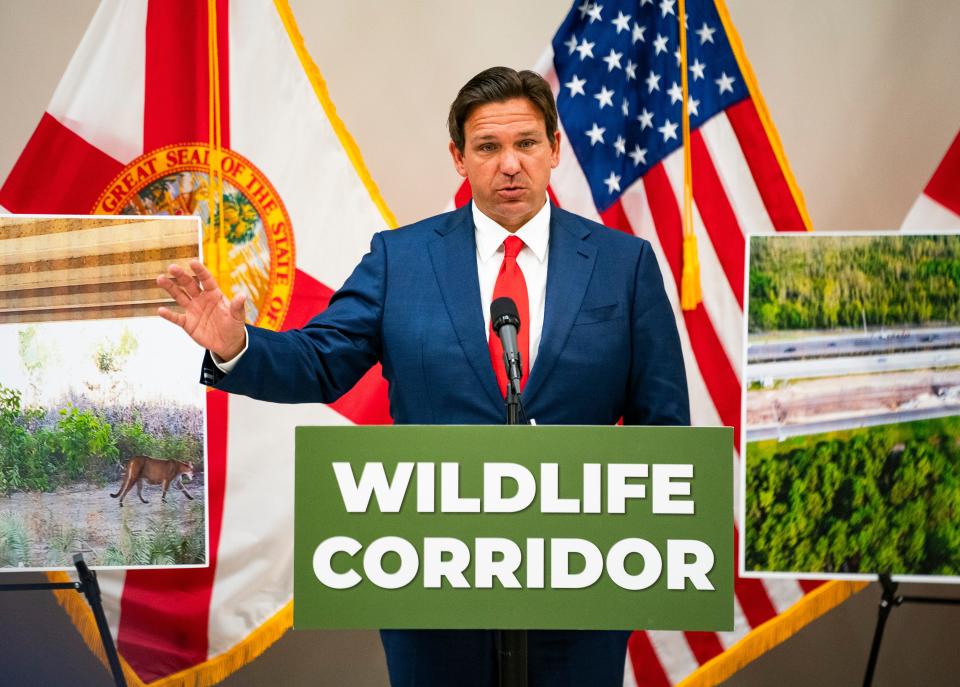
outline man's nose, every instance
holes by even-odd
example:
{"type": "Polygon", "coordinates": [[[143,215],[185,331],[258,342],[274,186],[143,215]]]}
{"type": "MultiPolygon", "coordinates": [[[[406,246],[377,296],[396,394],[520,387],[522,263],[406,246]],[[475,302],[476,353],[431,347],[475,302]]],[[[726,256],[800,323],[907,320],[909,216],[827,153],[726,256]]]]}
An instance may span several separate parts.
{"type": "Polygon", "coordinates": [[[512,176],[520,171],[519,159],[515,151],[511,149],[506,149],[501,155],[499,168],[501,173],[508,176],[512,176]]]}

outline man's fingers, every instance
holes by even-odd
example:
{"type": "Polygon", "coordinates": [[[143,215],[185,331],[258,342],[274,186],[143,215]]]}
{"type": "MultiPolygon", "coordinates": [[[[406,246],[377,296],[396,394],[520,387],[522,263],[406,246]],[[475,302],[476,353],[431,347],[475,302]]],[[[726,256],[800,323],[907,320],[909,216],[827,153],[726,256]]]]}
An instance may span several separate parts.
{"type": "Polygon", "coordinates": [[[159,316],[182,328],[183,328],[186,321],[186,317],[184,314],[178,313],[167,308],[160,306],[157,312],[159,316]]]}
{"type": "Polygon", "coordinates": [[[173,298],[176,299],[176,292],[183,292],[172,282],[170,278],[165,275],[159,275],[156,280],[157,285],[165,291],[173,298]]]}
{"type": "Polygon", "coordinates": [[[163,274],[157,278],[157,284],[162,288],[182,307],[188,307],[192,299],[176,284],[163,274]]]}
{"type": "MultiPolygon", "coordinates": [[[[168,279],[192,298],[196,297],[202,292],[220,291],[219,286],[210,271],[198,260],[193,259],[188,263],[193,274],[188,273],[184,268],[177,264],[171,264],[168,268],[168,279]]],[[[166,289],[170,294],[175,295],[165,286],[158,279],[158,283],[166,289]]]]}
{"type": "Polygon", "coordinates": [[[241,322],[245,321],[245,307],[246,297],[242,294],[238,294],[230,301],[230,312],[233,318],[241,322]]]}
{"type": "Polygon", "coordinates": [[[190,260],[190,266],[197,278],[204,291],[211,291],[219,289],[219,287],[212,275],[198,260],[190,260]]]}
{"type": "Polygon", "coordinates": [[[172,279],[185,293],[191,297],[195,297],[199,295],[200,289],[194,277],[186,272],[180,265],[172,264],[168,267],[168,271],[172,279]]]}

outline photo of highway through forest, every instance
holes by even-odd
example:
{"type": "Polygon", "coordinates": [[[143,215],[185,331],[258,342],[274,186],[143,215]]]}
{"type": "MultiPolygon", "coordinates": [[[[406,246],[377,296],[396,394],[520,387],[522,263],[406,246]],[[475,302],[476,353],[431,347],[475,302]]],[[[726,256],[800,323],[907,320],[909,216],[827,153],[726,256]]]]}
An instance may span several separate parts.
{"type": "Polygon", "coordinates": [[[814,234],[750,238],[747,339],[744,372],[744,568],[746,572],[850,574],[951,577],[960,576],[960,235],[814,234]]]}

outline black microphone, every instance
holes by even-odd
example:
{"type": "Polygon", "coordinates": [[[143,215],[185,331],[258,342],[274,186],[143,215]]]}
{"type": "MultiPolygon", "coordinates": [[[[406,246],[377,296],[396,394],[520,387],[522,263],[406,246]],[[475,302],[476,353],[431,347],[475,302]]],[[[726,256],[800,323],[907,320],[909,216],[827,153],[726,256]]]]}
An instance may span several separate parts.
{"type": "Polygon", "coordinates": [[[502,297],[494,300],[490,305],[491,323],[493,330],[500,338],[504,354],[504,362],[507,375],[508,383],[517,396],[520,392],[520,381],[522,374],[521,356],[518,348],[517,337],[521,325],[518,310],[514,301],[508,297],[502,297]]]}

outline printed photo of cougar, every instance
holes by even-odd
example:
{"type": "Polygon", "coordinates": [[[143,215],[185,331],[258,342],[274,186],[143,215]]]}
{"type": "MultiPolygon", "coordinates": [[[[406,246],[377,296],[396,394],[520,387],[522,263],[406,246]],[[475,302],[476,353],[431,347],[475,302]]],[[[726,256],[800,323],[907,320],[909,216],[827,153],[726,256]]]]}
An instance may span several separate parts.
{"type": "Polygon", "coordinates": [[[109,495],[114,498],[120,496],[120,507],[123,507],[123,499],[136,483],[137,489],[137,495],[144,504],[149,503],[142,495],[142,483],[144,479],[149,484],[162,484],[162,502],[166,501],[165,497],[171,482],[189,499],[194,500],[182,483],[183,477],[193,480],[193,467],[185,462],[174,460],[164,460],[152,458],[145,456],[134,456],[126,464],[120,488],[117,493],[109,495]]]}

